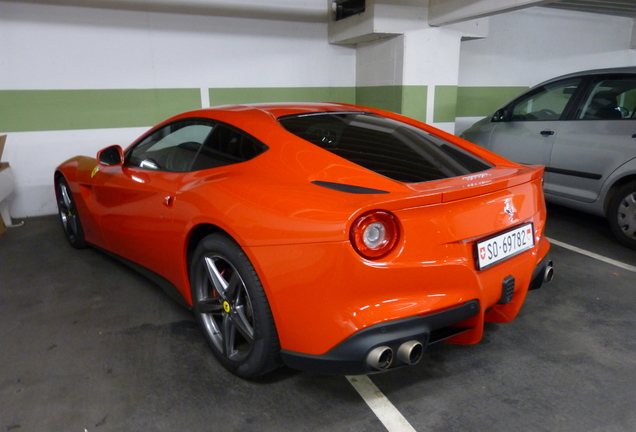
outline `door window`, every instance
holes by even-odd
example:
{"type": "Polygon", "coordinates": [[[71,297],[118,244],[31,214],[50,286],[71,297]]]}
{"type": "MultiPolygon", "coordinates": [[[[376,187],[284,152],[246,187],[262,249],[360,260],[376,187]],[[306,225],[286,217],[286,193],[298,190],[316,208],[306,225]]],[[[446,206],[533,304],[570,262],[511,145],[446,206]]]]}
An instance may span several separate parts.
{"type": "Polygon", "coordinates": [[[263,153],[268,147],[260,142],[244,133],[223,124],[218,124],[206,140],[203,145],[192,166],[192,171],[214,168],[247,161],[263,153]]]}
{"type": "Polygon", "coordinates": [[[583,120],[616,120],[633,118],[636,110],[636,77],[632,76],[622,76],[624,77],[609,78],[601,79],[593,85],[589,94],[577,112],[577,118],[583,120]]]}
{"type": "Polygon", "coordinates": [[[581,80],[577,78],[546,85],[530,93],[525,97],[515,103],[511,109],[512,113],[511,118],[512,121],[536,121],[557,120],[561,117],[581,80]]]}
{"type": "Polygon", "coordinates": [[[186,172],[191,170],[193,162],[201,146],[213,129],[213,125],[191,120],[173,123],[159,129],[145,138],[132,149],[127,159],[127,165],[146,169],[173,172],[186,172]]]}

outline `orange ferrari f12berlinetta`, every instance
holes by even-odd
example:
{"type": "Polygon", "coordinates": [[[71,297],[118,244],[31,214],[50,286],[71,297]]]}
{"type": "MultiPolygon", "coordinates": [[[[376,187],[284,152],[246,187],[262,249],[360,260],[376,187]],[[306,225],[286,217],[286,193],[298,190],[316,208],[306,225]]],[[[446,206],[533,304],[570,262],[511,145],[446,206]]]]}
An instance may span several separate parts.
{"type": "Polygon", "coordinates": [[[344,104],[315,103],[309,104],[265,104],[224,106],[183,113],[157,125],[124,150],[119,144],[102,149],[95,157],[75,157],[59,165],[54,176],[59,215],[68,241],[76,248],[93,246],[113,255],[146,274],[179,301],[192,310],[216,358],[228,371],[249,379],[266,373],[283,364],[302,370],[338,374],[363,374],[416,364],[428,346],[443,341],[462,344],[477,343],[482,337],[485,322],[507,323],[516,317],[528,292],[551,280],[553,269],[544,232],[546,213],[542,188],[543,167],[518,165],[468,142],[410,118],[380,110],[344,104]]]}

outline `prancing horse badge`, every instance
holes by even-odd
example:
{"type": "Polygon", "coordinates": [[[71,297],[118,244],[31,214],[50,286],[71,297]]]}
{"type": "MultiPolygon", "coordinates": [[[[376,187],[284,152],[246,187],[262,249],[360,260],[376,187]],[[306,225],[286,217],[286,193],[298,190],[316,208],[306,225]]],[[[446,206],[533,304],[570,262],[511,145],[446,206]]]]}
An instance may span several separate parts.
{"type": "Polygon", "coordinates": [[[504,202],[504,212],[509,216],[511,223],[514,219],[514,215],[515,217],[516,210],[513,204],[512,203],[512,199],[505,199],[504,202]]]}

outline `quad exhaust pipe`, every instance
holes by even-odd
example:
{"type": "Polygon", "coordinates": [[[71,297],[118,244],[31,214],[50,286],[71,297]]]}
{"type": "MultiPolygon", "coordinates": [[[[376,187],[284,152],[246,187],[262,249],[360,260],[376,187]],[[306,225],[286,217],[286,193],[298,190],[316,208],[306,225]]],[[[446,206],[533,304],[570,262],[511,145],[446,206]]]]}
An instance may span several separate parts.
{"type": "MultiPolygon", "coordinates": [[[[370,368],[381,371],[387,369],[392,365],[394,358],[394,352],[389,346],[379,346],[370,351],[366,358],[366,363],[370,368]]],[[[424,347],[418,340],[411,340],[401,344],[396,353],[398,360],[408,365],[414,365],[420,361],[424,352],[424,347]]]]}
{"type": "Polygon", "coordinates": [[[414,365],[418,363],[422,357],[424,350],[423,345],[419,342],[415,340],[411,340],[402,344],[398,349],[397,354],[398,359],[404,363],[410,365],[414,365]]]}
{"type": "Polygon", "coordinates": [[[549,282],[553,279],[554,275],[553,263],[550,259],[547,264],[544,271],[544,282],[549,282]]]}
{"type": "Polygon", "coordinates": [[[366,360],[367,365],[376,370],[384,370],[388,369],[391,365],[393,361],[393,351],[390,347],[386,346],[381,346],[375,348],[368,353],[366,360]]]}

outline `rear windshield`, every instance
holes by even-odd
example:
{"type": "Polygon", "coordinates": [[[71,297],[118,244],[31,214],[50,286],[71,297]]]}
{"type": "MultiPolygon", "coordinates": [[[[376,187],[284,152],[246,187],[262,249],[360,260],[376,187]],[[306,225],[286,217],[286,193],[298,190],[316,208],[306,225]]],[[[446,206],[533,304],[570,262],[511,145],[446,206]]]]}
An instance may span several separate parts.
{"type": "Polygon", "coordinates": [[[394,180],[406,183],[416,183],[471,174],[489,169],[491,165],[460,148],[442,139],[410,125],[368,113],[351,112],[341,113],[337,112],[295,115],[280,117],[279,121],[285,129],[305,140],[363,167],[394,180]]]}

